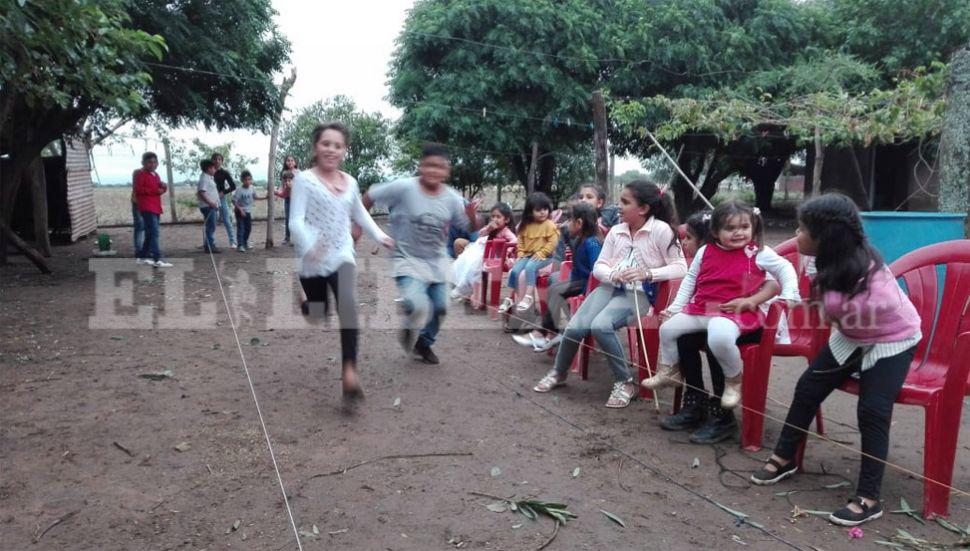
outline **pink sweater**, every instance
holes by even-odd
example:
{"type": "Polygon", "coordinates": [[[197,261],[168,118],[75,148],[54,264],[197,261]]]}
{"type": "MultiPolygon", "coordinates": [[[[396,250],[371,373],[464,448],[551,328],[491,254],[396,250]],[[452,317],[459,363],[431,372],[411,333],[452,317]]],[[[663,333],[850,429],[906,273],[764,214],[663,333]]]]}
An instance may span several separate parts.
{"type": "MultiPolygon", "coordinates": [[[[502,239],[511,244],[517,244],[517,236],[510,228],[506,227],[496,233],[494,239],[502,239]]],[[[487,233],[481,233],[476,241],[477,242],[483,244],[489,239],[487,233]]]]}
{"type": "Polygon", "coordinates": [[[826,318],[837,324],[840,332],[853,341],[865,344],[874,344],[900,341],[912,337],[920,330],[921,320],[915,308],[896,281],[888,267],[884,267],[871,275],[867,290],[849,299],[846,294],[830,290],[824,294],[823,305],[826,318]]]}
{"type": "Polygon", "coordinates": [[[621,223],[613,226],[607,235],[601,251],[593,269],[593,274],[600,282],[611,283],[610,276],[613,269],[630,254],[631,248],[639,267],[651,269],[654,281],[663,281],[683,278],[687,271],[687,265],[680,244],[669,245],[674,235],[669,225],[652,217],[632,237],[627,223],[621,223]]]}

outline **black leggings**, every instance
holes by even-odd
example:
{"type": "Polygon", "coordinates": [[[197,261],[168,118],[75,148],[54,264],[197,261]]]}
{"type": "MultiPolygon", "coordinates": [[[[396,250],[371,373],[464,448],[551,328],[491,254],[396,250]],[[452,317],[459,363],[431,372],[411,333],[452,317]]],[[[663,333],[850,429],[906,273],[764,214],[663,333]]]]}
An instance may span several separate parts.
{"type": "MultiPolygon", "coordinates": [[[[899,354],[879,360],[870,368],[860,373],[857,411],[858,425],[861,437],[862,456],[857,488],[858,496],[878,501],[888,452],[890,424],[895,401],[903,384],[915,353],[915,346],[899,354]]],[[[863,349],[857,349],[843,365],[839,366],[827,345],[798,380],[791,406],[774,452],[780,458],[790,460],[794,458],[799,445],[806,437],[806,430],[822,402],[837,388],[854,373],[859,371],[863,349]]]]}
{"type": "Polygon", "coordinates": [[[317,276],[306,278],[300,277],[301,285],[307,297],[307,303],[309,315],[312,319],[325,319],[329,314],[330,308],[329,295],[326,289],[329,287],[335,298],[340,328],[342,356],[342,362],[356,362],[358,345],[359,326],[356,308],[355,287],[355,265],[348,263],[340,265],[337,271],[327,276],[317,276]]]}
{"type": "MultiPolygon", "coordinates": [[[[702,331],[684,335],[677,339],[677,343],[680,360],[680,370],[684,377],[687,387],[687,392],[706,393],[705,385],[703,377],[703,367],[700,353],[707,345],[707,331],[702,331]]],[[[722,369],[713,355],[707,352],[708,362],[710,369],[714,397],[719,397],[723,394],[725,379],[722,369]]],[[[760,341],[762,329],[740,335],[736,342],[739,345],[756,343],[760,341]]]]}

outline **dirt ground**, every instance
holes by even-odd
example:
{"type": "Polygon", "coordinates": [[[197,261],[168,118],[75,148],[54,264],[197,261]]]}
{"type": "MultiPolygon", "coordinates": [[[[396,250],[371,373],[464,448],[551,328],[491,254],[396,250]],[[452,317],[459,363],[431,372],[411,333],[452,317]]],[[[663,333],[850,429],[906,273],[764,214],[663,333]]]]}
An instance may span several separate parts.
{"type": "MultiPolygon", "coordinates": [[[[806,466],[812,472],[767,489],[749,486],[744,479],[769,452],[746,453],[734,441],[720,446],[691,446],[684,435],[659,430],[652,403],[635,402],[628,410],[604,409],[611,381],[602,357],[594,353],[589,382],[574,377],[560,392],[539,396],[528,389],[550,366],[553,358],[520,349],[484,314],[453,307],[436,348],[443,364],[430,367],[407,359],[396,344],[397,313],[385,255],[371,256],[369,242],[359,247],[358,298],[367,326],[362,333],[360,362],[367,398],[357,409],[344,409],[339,396],[339,336],[337,330],[307,325],[295,314],[293,275],[285,266],[292,249],[228,251],[216,257],[228,298],[241,322],[238,333],[305,549],[406,550],[454,549],[537,550],[553,535],[553,521],[486,509],[494,500],[470,492],[562,502],[579,517],[562,526],[547,549],[884,549],[874,542],[892,537],[898,528],[928,540],[953,544],[959,537],[934,523],[922,524],[896,513],[864,527],[865,538],[850,541],[847,531],[812,515],[793,517],[792,509],[832,511],[850,495],[859,464],[857,454],[822,441],[809,443],[806,466]],[[624,529],[601,512],[608,511],[626,522],[624,529]],[[743,523],[724,508],[749,515],[743,523]]],[[[99,259],[90,261],[93,239],[55,249],[54,276],[41,276],[19,256],[0,275],[0,548],[85,550],[296,549],[296,545],[212,264],[198,249],[200,227],[163,226],[162,243],[167,258],[191,270],[158,272],[133,266],[128,229],[108,229],[121,255],[116,275],[99,259]],[[184,318],[170,317],[183,303],[175,283],[184,272],[184,318]]],[[[899,406],[894,419],[890,461],[922,473],[923,416],[916,408],[899,406]]],[[[838,393],[825,404],[829,436],[858,448],[854,397],[838,393]]],[[[777,358],[770,387],[769,414],[783,418],[801,363],[777,358]]],[[[921,509],[922,482],[890,468],[882,488],[887,509],[896,509],[902,498],[921,509]]],[[[960,441],[953,486],[970,491],[970,440],[960,441]]],[[[970,523],[970,500],[953,495],[950,520],[961,527],[970,523]]],[[[780,424],[767,421],[765,443],[774,443],[780,424]]],[[[252,241],[259,244],[266,230],[258,223],[252,241]]],[[[957,430],[967,434],[967,414],[957,430]]]]}

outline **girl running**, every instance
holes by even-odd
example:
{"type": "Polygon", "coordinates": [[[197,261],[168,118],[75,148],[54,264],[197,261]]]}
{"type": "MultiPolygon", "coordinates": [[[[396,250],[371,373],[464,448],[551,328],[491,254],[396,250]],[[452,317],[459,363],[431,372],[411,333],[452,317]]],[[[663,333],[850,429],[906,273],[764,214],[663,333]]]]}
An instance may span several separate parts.
{"type": "Polygon", "coordinates": [[[393,247],[393,242],[376,224],[363,207],[357,182],[352,176],[340,170],[350,137],[349,129],[339,121],[319,125],[313,130],[312,143],[315,165],[313,169],[301,172],[296,177],[292,189],[289,228],[294,240],[297,257],[301,260],[300,281],[307,298],[309,315],[316,319],[326,318],[329,310],[328,287],[335,298],[340,326],[342,359],[342,389],[345,398],[357,398],[363,395],[356,371],[358,336],[357,302],[355,295],[355,259],[350,227],[352,221],[362,226],[369,236],[389,249],[393,247]]]}

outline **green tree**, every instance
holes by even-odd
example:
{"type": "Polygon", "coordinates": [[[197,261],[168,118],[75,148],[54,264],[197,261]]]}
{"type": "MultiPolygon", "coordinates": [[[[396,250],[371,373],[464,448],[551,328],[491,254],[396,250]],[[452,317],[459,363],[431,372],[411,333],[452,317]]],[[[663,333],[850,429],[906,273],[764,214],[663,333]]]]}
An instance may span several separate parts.
{"type": "Polygon", "coordinates": [[[279,169],[282,170],[282,160],[288,155],[293,155],[301,168],[310,167],[312,162],[312,132],[315,126],[323,122],[340,121],[350,127],[351,137],[343,169],[356,178],[363,189],[385,178],[385,169],[389,165],[392,151],[392,131],[391,122],[378,112],[367,113],[359,109],[349,97],[339,95],[327,100],[322,100],[298,110],[282,122],[280,137],[279,169]]]}
{"type": "MultiPolygon", "coordinates": [[[[171,142],[171,153],[173,170],[178,173],[197,176],[200,171],[200,162],[205,159],[210,159],[213,154],[218,153],[223,155],[224,162],[223,166],[238,183],[242,170],[252,170],[258,159],[251,157],[247,157],[234,151],[234,142],[229,142],[218,144],[208,144],[195,137],[191,142],[171,142]]],[[[194,183],[195,179],[189,178],[194,183]]],[[[258,178],[254,174],[254,180],[258,178]]]]}

